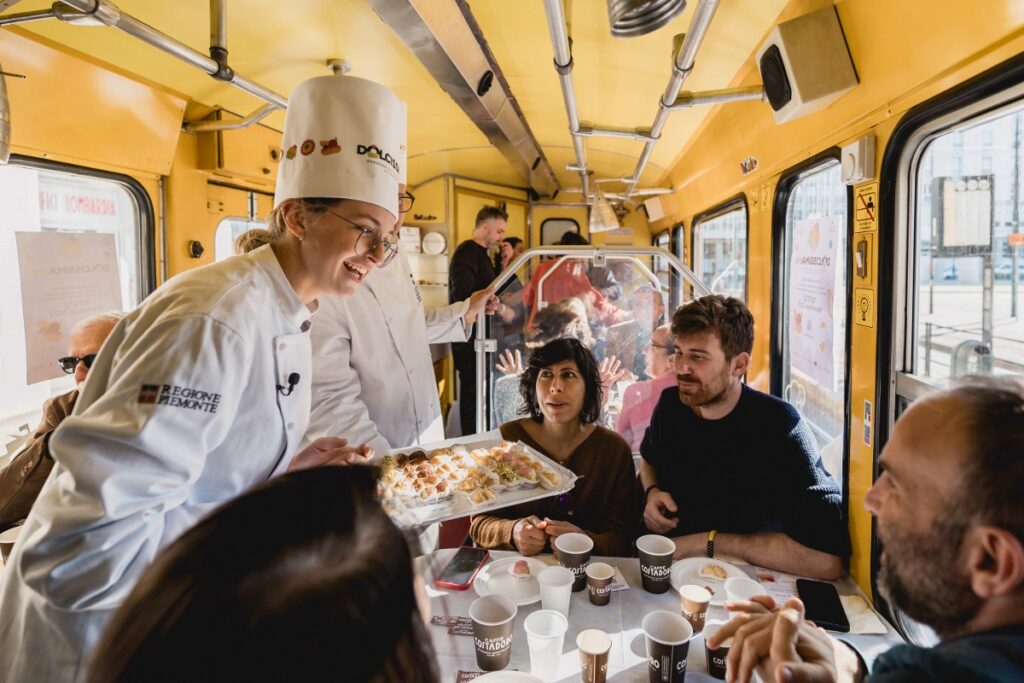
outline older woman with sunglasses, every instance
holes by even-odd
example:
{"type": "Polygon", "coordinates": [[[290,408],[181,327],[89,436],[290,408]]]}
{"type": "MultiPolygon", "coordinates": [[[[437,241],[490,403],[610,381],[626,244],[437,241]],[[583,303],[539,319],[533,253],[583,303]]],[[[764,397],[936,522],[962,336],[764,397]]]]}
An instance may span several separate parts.
{"type": "Polygon", "coordinates": [[[560,338],[534,350],[521,377],[520,388],[527,417],[503,424],[500,429],[504,439],[524,442],[576,473],[580,478],[570,492],[561,496],[543,499],[473,517],[470,532],[474,541],[486,548],[517,550],[524,555],[535,555],[548,549],[553,538],[568,532],[583,532],[594,540],[594,555],[622,556],[631,554],[636,525],[636,497],[635,472],[629,446],[619,435],[596,424],[601,408],[601,385],[598,364],[590,351],[576,339],[560,338]]]}

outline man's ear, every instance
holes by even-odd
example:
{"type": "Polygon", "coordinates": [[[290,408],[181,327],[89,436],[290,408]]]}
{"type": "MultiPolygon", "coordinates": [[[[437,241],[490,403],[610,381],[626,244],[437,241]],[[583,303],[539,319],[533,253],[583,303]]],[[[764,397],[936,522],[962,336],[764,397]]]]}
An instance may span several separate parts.
{"type": "Polygon", "coordinates": [[[296,236],[301,241],[305,236],[306,227],[305,223],[307,215],[301,203],[293,199],[289,199],[282,203],[280,210],[281,219],[284,223],[286,231],[296,236]]]}
{"type": "Polygon", "coordinates": [[[736,377],[740,377],[745,374],[749,366],[751,358],[750,353],[745,352],[741,352],[732,359],[731,366],[731,374],[736,377]]]}
{"type": "Polygon", "coordinates": [[[967,567],[973,592],[981,598],[986,599],[1007,595],[1019,590],[1024,586],[1024,544],[1012,533],[1002,528],[991,526],[980,526],[968,532],[967,540],[967,567]]]}

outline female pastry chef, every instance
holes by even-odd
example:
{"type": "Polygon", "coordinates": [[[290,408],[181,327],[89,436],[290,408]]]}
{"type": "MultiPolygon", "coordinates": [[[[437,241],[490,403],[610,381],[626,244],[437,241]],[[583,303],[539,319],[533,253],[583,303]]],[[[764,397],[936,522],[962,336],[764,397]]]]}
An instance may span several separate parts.
{"type": "Polygon", "coordinates": [[[117,325],[97,357],[74,412],[54,433],[49,445],[56,463],[9,560],[0,598],[0,681],[75,681],[112,612],[123,601],[156,553],[216,506],[285,469],[361,460],[369,455],[366,448],[346,448],[342,439],[322,439],[298,451],[309,415],[311,375],[309,304],[321,295],[350,296],[374,267],[385,262],[395,247],[393,232],[398,212],[398,149],[404,109],[388,89],[360,78],[328,76],[298,85],[289,101],[272,220],[272,243],[245,255],[184,273],[167,282],[117,325]]]}

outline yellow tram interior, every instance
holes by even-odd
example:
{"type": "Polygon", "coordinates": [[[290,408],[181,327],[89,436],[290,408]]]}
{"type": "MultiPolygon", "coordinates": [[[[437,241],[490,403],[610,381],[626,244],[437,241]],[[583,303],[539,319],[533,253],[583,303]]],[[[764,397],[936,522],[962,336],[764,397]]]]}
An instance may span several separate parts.
{"type": "MultiPolygon", "coordinates": [[[[849,572],[866,592],[872,588],[872,519],[859,503],[874,480],[880,440],[903,404],[925,385],[955,375],[954,347],[977,336],[987,342],[999,371],[1019,371],[1020,328],[1016,308],[1018,209],[1021,92],[982,87],[1018,63],[1024,48],[1024,7],[1017,1],[896,0],[691,0],[684,11],[655,32],[629,39],[611,36],[604,3],[593,0],[560,3],[572,45],[574,103],[584,135],[572,136],[543,1],[474,0],[242,0],[225,4],[227,61],[236,72],[283,98],[303,79],[332,73],[328,60],[344,60],[351,73],[389,86],[408,106],[408,183],[417,200],[405,224],[442,235],[451,247],[468,238],[478,209],[499,204],[509,212],[508,232],[534,247],[551,241],[543,232],[576,224],[597,246],[662,246],[678,256],[710,285],[745,296],[758,324],[749,384],[779,394],[820,418],[822,436],[844,483],[853,548],[849,572]],[[762,98],[678,107],[655,140],[649,131],[673,68],[675,36],[692,32],[694,17],[710,5],[712,16],[682,90],[690,93],[761,87],[758,52],[779,26],[822,10],[835,13],[857,77],[853,87],[823,108],[780,123],[762,98]],[[940,178],[996,178],[997,189],[1014,185],[1012,212],[996,216],[997,259],[985,266],[968,242],[941,253],[914,235],[915,214],[929,201],[903,188],[916,179],[908,168],[940,178]],[[837,241],[837,321],[824,375],[805,375],[789,346],[792,245],[813,218],[830,219],[819,228],[837,241]],[[584,180],[623,210],[615,230],[589,232],[595,197],[584,196],[584,180]],[[911,116],[964,92],[928,135],[899,132],[911,116]],[[996,297],[995,325],[975,332],[965,321],[982,320],[986,290],[996,297]],[[430,29],[427,40],[449,60],[440,67],[411,36],[415,27],[430,29]],[[486,95],[455,99],[488,72],[495,72],[486,95]],[[582,143],[589,176],[581,177],[575,143],[582,143]],[[462,75],[463,82],[445,81],[440,72],[462,75]],[[852,181],[842,182],[848,154],[852,181]],[[649,162],[637,164],[650,142],[649,162]]],[[[234,121],[257,113],[266,102],[112,26],[82,16],[4,23],[5,16],[53,13],[49,0],[0,1],[0,67],[8,76],[13,162],[0,170],[2,261],[8,288],[1,321],[8,350],[0,376],[4,432],[13,436],[55,387],[25,382],[14,232],[35,221],[36,229],[94,230],[117,213],[124,305],[133,305],[166,278],[229,254],[232,234],[266,218],[272,202],[284,112],[277,107],[246,128],[200,132],[203,123],[234,121]],[[11,205],[36,189],[41,203],[11,211],[11,205]]],[[[211,43],[208,1],[118,0],[116,10],[205,55],[211,43]]],[[[419,280],[427,301],[443,299],[443,263],[419,280]]]]}

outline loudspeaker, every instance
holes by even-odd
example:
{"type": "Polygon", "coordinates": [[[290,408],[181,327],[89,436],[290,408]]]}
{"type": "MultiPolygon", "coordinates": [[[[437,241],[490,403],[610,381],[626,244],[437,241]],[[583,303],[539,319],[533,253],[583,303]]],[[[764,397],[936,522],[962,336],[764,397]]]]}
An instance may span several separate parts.
{"type": "Polygon", "coordinates": [[[655,196],[644,201],[642,205],[647,215],[648,221],[654,221],[662,219],[665,215],[662,203],[659,197],[655,196]]]}
{"type": "Polygon", "coordinates": [[[835,7],[830,7],[778,24],[758,51],[756,56],[767,98],[777,124],[823,109],[854,87],[858,81],[835,7]]]}

